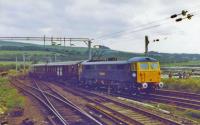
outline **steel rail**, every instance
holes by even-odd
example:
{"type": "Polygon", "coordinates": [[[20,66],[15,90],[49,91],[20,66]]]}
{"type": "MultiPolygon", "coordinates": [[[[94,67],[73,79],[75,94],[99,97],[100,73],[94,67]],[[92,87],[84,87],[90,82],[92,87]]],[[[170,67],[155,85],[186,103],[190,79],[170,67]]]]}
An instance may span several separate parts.
{"type": "Polygon", "coordinates": [[[99,125],[103,125],[102,124],[90,115],[86,112],[77,106],[65,97],[53,89],[47,85],[46,86],[52,90],[50,91],[52,91],[57,94],[57,95],[61,97],[61,98],[58,97],[48,92],[45,91],[43,92],[51,96],[52,96],[57,99],[66,104],[71,106],[73,108],[78,111],[82,114],[89,118],[89,119],[93,121],[99,125]]]}
{"type": "Polygon", "coordinates": [[[44,106],[48,108],[60,121],[63,125],[68,125],[62,120],[64,119],[61,119],[59,115],[53,110],[51,106],[50,106],[42,99],[37,95],[32,92],[29,91],[17,85],[12,82],[11,82],[13,85],[27,93],[31,95],[41,102],[44,106]]]}
{"type": "Polygon", "coordinates": [[[172,96],[186,98],[197,100],[199,100],[200,102],[200,94],[194,93],[185,92],[173,90],[168,90],[164,89],[166,90],[160,89],[158,89],[155,94],[164,95],[172,96]]]}
{"type": "Polygon", "coordinates": [[[180,125],[182,124],[175,121],[165,118],[161,116],[159,116],[150,112],[143,110],[137,107],[131,106],[124,103],[118,102],[114,100],[104,96],[91,92],[83,90],[79,90],[80,93],[80,91],[82,92],[90,94],[93,96],[95,96],[106,100],[118,105],[125,107],[134,111],[136,111],[143,114],[143,115],[147,115],[149,117],[155,118],[159,120],[160,121],[166,122],[170,124],[171,125],[180,125]]]}
{"type": "Polygon", "coordinates": [[[36,90],[37,91],[41,91],[47,95],[52,97],[58,100],[74,109],[81,113],[81,114],[86,116],[88,118],[94,122],[99,125],[102,125],[102,123],[101,123],[94,118],[86,112],[85,111],[81,109],[77,106],[74,104],[69,100],[62,95],[57,92],[51,88],[50,87],[51,91],[53,91],[54,92],[62,98],[60,98],[48,92],[42,90],[38,90],[40,89],[29,85],[27,85],[19,81],[21,83],[26,86],[36,90]]]}
{"type": "Polygon", "coordinates": [[[41,91],[41,93],[51,107],[60,118],[61,119],[62,119],[64,125],[69,125],[69,124],[62,116],[57,110],[48,98],[44,93],[43,91],[39,86],[35,80],[34,81],[34,82],[37,87],[39,91],[40,93],[41,91]]]}

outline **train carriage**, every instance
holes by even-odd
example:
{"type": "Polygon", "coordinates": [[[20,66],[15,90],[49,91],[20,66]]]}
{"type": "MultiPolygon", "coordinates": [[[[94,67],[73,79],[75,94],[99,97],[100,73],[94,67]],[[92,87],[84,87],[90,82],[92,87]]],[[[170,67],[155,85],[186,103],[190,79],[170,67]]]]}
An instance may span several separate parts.
{"type": "Polygon", "coordinates": [[[161,74],[159,62],[155,59],[147,57],[136,57],[128,60],[122,61],[100,61],[96,62],[90,61],[72,61],[55,63],[41,64],[37,64],[33,65],[31,74],[35,77],[44,79],[49,80],[69,80],[74,82],[83,86],[98,87],[110,88],[115,91],[121,91],[134,92],[147,91],[145,92],[153,91],[157,88],[162,88],[164,83],[160,82],[161,80],[161,74]]]}
{"type": "Polygon", "coordinates": [[[32,66],[32,70],[31,72],[34,76],[35,77],[42,79],[53,80],[61,79],[66,80],[78,80],[78,63],[79,65],[80,61],[69,61],[67,62],[61,62],[42,64],[35,64],[32,66]]]}
{"type": "Polygon", "coordinates": [[[136,57],[130,59],[126,61],[112,61],[92,62],[85,62],[81,63],[81,67],[82,69],[80,73],[80,79],[81,83],[98,87],[103,86],[107,88],[109,87],[114,90],[119,91],[124,91],[135,92],[139,90],[141,91],[144,90],[144,91],[148,90],[152,91],[158,88],[163,86],[163,83],[160,82],[160,78],[161,76],[159,62],[155,59],[147,57],[136,57]]]}

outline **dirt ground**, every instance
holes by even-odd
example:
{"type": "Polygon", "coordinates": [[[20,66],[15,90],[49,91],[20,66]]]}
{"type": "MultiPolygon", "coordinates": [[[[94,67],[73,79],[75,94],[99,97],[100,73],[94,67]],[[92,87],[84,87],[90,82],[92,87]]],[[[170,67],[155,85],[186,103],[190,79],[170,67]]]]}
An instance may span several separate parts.
{"type": "Polygon", "coordinates": [[[69,100],[71,101],[78,106],[83,109],[84,109],[85,105],[89,103],[88,102],[80,97],[77,96],[72,94],[72,93],[66,91],[62,88],[58,86],[52,84],[48,84],[53,88],[55,89],[53,90],[56,90],[64,96],[69,100]]]}
{"type": "Polygon", "coordinates": [[[25,96],[25,101],[24,112],[22,116],[12,117],[13,116],[8,116],[8,120],[7,120],[9,124],[10,125],[22,125],[23,120],[27,119],[27,118],[33,121],[34,123],[34,125],[44,125],[48,123],[45,119],[44,115],[41,110],[41,109],[38,108],[39,102],[37,103],[32,101],[33,99],[28,96],[25,96]]]}

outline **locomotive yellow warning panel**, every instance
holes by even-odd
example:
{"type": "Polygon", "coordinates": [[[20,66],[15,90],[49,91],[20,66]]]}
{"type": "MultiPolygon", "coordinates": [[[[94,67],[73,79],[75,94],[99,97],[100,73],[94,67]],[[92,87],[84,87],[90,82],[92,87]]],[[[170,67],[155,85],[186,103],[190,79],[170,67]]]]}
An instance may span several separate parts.
{"type": "Polygon", "coordinates": [[[153,83],[156,82],[154,83],[159,83],[161,79],[160,72],[160,67],[159,62],[138,62],[137,65],[137,82],[140,83],[145,83],[149,82],[153,83]]]}

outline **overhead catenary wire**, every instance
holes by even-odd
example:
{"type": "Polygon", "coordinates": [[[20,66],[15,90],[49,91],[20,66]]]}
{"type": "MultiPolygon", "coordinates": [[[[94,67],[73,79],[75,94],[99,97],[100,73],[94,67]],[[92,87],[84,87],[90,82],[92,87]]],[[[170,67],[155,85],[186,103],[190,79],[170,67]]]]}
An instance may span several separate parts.
{"type": "MultiPolygon", "coordinates": [[[[156,25],[150,26],[143,28],[137,29],[131,32],[130,30],[127,34],[127,32],[125,33],[124,31],[124,34],[119,34],[124,37],[120,37],[120,40],[126,41],[129,40],[135,40],[135,38],[125,37],[123,36],[128,36],[134,33],[141,32],[139,31],[144,31],[149,29],[158,28],[156,27],[171,25],[174,21],[174,23],[178,23],[174,20],[172,20],[171,23],[163,22],[161,25],[161,23],[156,25]]],[[[197,17],[200,17],[200,10],[195,10],[195,11],[188,13],[190,14],[197,17]]],[[[102,39],[106,39],[110,41],[115,41],[113,40],[117,41],[116,40],[114,37],[110,37],[108,38],[104,38],[102,39]]],[[[166,40],[166,37],[168,40],[168,35],[167,38],[165,34],[164,36],[165,36],[164,40],[166,40]]],[[[185,18],[183,19],[187,19],[189,18],[185,18]]],[[[115,34],[116,36],[118,35],[116,34],[115,34]]]]}
{"type": "MultiPolygon", "coordinates": [[[[122,32],[132,31],[133,29],[134,28],[130,28],[128,29],[115,32],[102,35],[98,36],[97,39],[110,36],[117,34],[124,33],[122,32]]],[[[138,26],[134,27],[135,29],[144,27],[149,25],[154,24],[158,22],[163,21],[171,18],[168,17],[166,18],[165,18],[154,21],[144,24],[142,24],[138,26]]]]}
{"type": "MultiPolygon", "coordinates": [[[[149,30],[152,29],[162,26],[164,25],[162,24],[168,24],[169,26],[169,23],[168,22],[164,22],[162,23],[153,25],[142,28],[137,29],[127,32],[123,32],[125,33],[119,35],[125,37],[124,36],[126,37],[132,35],[134,33],[136,33],[149,30]]],[[[116,34],[114,35],[113,35],[108,38],[101,38],[101,40],[111,39],[117,37],[118,36],[120,36],[116,34]]]]}
{"type": "MultiPolygon", "coordinates": [[[[170,18],[171,20],[171,17],[167,17],[162,19],[154,21],[153,21],[149,23],[141,25],[138,26],[133,29],[134,28],[120,31],[107,34],[103,35],[100,36],[95,39],[98,40],[103,40],[112,38],[117,36],[121,36],[124,35],[138,32],[147,30],[151,29],[156,28],[164,24],[166,24],[161,22],[168,21],[170,18]],[[161,23],[163,24],[160,24],[161,23]]],[[[195,12],[196,13],[200,11],[200,10],[196,10],[192,12],[189,13],[192,14],[194,16],[196,16],[195,12]]]]}

